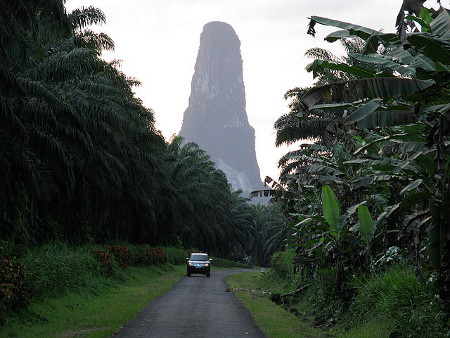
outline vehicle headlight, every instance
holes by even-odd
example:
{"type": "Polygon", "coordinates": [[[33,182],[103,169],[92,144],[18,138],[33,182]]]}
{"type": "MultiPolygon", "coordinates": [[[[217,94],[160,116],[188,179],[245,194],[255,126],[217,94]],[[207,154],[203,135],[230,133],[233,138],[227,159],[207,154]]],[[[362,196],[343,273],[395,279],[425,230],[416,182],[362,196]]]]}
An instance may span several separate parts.
{"type": "Polygon", "coordinates": [[[209,265],[209,263],[205,263],[205,266],[208,267],[209,265]]]}
{"type": "Polygon", "coordinates": [[[190,261],[189,264],[188,262],[189,266],[193,266],[193,265],[190,261]]]}

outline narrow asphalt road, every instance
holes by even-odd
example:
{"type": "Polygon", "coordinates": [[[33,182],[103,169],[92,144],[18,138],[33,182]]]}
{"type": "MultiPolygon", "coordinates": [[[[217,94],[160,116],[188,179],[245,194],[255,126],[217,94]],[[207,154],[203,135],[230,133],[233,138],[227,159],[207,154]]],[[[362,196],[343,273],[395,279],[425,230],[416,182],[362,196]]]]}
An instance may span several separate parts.
{"type": "Polygon", "coordinates": [[[132,319],[126,323],[114,337],[265,337],[264,333],[255,325],[248,311],[237,299],[234,294],[226,291],[227,285],[225,280],[227,275],[234,273],[241,272],[240,270],[212,270],[210,278],[200,275],[194,274],[190,277],[186,277],[181,280],[168,292],[150,303],[132,319]]]}

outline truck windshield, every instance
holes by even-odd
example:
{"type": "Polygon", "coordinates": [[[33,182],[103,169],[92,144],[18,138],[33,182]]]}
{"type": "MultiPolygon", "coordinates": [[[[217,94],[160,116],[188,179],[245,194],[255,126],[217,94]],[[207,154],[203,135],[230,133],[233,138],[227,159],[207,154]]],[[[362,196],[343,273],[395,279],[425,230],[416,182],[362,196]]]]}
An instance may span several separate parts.
{"type": "Polygon", "coordinates": [[[192,254],[190,258],[190,260],[201,261],[206,261],[208,260],[208,256],[206,255],[192,254]]]}

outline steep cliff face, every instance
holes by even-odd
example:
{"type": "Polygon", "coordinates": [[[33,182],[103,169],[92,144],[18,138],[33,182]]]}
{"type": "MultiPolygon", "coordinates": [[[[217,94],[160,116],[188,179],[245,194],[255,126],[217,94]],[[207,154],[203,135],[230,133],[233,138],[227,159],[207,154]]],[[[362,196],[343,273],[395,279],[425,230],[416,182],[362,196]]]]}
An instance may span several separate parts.
{"type": "Polygon", "coordinates": [[[246,112],[245,89],[243,81],[243,72],[242,59],[240,51],[240,42],[233,28],[228,24],[221,22],[210,22],[204,26],[201,36],[199,49],[191,85],[191,93],[189,101],[189,106],[184,113],[182,128],[179,134],[187,141],[195,142],[207,152],[218,168],[225,172],[229,181],[235,189],[240,189],[246,192],[261,188],[260,173],[256,158],[255,147],[255,130],[250,126],[246,112]]]}

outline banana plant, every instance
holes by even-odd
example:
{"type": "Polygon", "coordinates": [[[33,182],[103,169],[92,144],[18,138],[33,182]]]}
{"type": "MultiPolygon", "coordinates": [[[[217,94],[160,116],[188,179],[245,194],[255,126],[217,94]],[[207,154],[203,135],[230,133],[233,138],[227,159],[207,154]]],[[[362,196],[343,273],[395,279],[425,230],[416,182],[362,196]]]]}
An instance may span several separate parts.
{"type": "MultiPolygon", "coordinates": [[[[376,183],[380,188],[387,187],[390,201],[374,223],[378,226],[390,218],[403,219],[402,226],[396,229],[398,238],[410,232],[423,233],[423,229],[427,230],[427,249],[431,264],[438,273],[438,293],[448,301],[450,286],[447,276],[450,270],[450,229],[448,220],[450,200],[449,169],[450,155],[449,151],[450,139],[450,90],[450,18],[449,11],[442,7],[437,11],[424,9],[421,1],[405,1],[398,18],[398,34],[389,34],[345,22],[314,16],[311,20],[308,33],[314,35],[316,24],[336,27],[340,30],[328,35],[325,40],[333,42],[343,38],[359,37],[366,42],[364,53],[354,53],[349,56],[363,64],[358,66],[326,60],[317,60],[307,69],[315,75],[326,69],[345,72],[358,77],[358,79],[316,86],[305,92],[299,100],[298,106],[307,111],[335,109],[337,105],[347,108],[348,114],[339,122],[326,128],[325,143],[330,146],[339,129],[347,131],[366,129],[374,137],[352,153],[357,158],[346,163],[353,165],[360,164],[358,184],[366,186],[376,183]],[[405,22],[421,25],[406,35],[405,22]],[[377,148],[380,152],[374,154],[369,148],[377,148]],[[409,15],[405,16],[403,11],[408,11],[409,15]],[[353,100],[356,92],[358,100],[353,100]],[[365,178],[363,172],[368,174],[365,178]]],[[[426,238],[420,237],[418,241],[423,248],[426,238]]]]}
{"type": "MultiPolygon", "coordinates": [[[[321,200],[322,204],[322,213],[318,213],[311,215],[296,215],[300,221],[291,227],[296,231],[293,235],[298,242],[303,244],[299,247],[297,260],[301,256],[305,262],[306,258],[315,255],[319,261],[317,268],[321,272],[333,273],[333,284],[336,290],[342,291],[345,278],[344,269],[346,267],[354,261],[360,262],[361,260],[355,258],[358,254],[355,255],[355,251],[359,252],[359,256],[365,256],[369,251],[374,236],[375,228],[365,201],[349,207],[343,215],[339,201],[329,185],[324,185],[322,188],[321,200]],[[355,223],[352,217],[358,210],[358,218],[359,222],[355,223]]],[[[352,268],[365,270],[368,267],[362,266],[355,266],[352,268]]]]}

